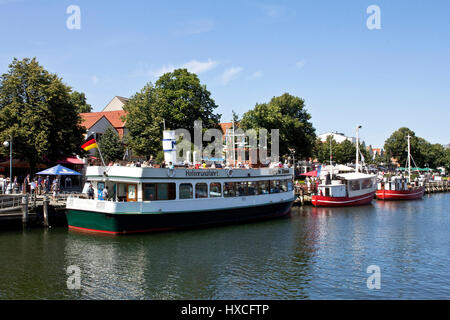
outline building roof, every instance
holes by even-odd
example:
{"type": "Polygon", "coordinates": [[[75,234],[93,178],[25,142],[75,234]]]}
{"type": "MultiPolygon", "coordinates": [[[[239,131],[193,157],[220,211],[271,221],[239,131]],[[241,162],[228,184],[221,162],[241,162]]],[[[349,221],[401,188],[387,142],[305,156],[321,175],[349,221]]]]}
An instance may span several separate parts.
{"type": "Polygon", "coordinates": [[[116,96],[121,102],[125,104],[125,103],[129,101],[129,98],[118,96],[116,96]]]}
{"type": "Polygon", "coordinates": [[[91,128],[96,123],[103,117],[104,117],[111,123],[114,128],[121,128],[125,127],[125,122],[120,118],[127,113],[123,110],[119,110],[117,111],[110,111],[96,112],[84,113],[80,113],[80,117],[82,118],[82,125],[87,129],[91,128]]]}
{"type": "Polygon", "coordinates": [[[225,123],[220,123],[220,126],[222,130],[222,133],[225,134],[227,129],[231,129],[232,127],[232,122],[229,122],[225,123]]]}

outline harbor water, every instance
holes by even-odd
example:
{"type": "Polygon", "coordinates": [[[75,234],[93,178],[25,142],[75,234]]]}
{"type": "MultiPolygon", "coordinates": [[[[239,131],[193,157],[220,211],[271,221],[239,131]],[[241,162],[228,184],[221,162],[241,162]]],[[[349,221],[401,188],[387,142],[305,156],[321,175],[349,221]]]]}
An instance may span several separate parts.
{"type": "Polygon", "coordinates": [[[0,232],[0,299],[290,299],[450,299],[450,193],[426,195],[423,200],[388,202],[374,200],[371,205],[347,208],[335,208],[293,207],[291,217],[261,222],[182,231],[122,236],[109,236],[88,234],[71,231],[64,227],[38,228],[0,232]],[[373,266],[379,269],[378,278],[380,287],[369,289],[368,282],[373,266]]]}

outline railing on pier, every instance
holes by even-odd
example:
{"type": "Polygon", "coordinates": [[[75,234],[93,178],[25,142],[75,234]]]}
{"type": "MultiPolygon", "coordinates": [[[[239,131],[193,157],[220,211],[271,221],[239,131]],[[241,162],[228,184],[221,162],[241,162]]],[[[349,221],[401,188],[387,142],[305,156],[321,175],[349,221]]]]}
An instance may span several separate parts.
{"type": "Polygon", "coordinates": [[[425,192],[429,193],[438,192],[448,192],[450,189],[450,181],[446,180],[442,180],[444,181],[430,181],[425,183],[424,186],[425,188],[425,192]]]}
{"type": "Polygon", "coordinates": [[[13,194],[9,194],[11,195],[4,195],[0,196],[0,213],[9,211],[13,210],[17,210],[21,208],[22,200],[23,195],[19,194],[15,195],[13,194]]]}

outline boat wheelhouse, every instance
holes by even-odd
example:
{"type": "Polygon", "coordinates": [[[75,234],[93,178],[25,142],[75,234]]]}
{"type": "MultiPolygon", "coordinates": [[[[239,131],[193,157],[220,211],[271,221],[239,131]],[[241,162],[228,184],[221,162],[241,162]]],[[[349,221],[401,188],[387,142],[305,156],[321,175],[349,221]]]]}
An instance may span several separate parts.
{"type": "Polygon", "coordinates": [[[92,184],[95,195],[93,200],[80,197],[68,197],[66,211],[69,228],[81,230],[117,234],[157,231],[270,218],[283,216],[289,213],[294,200],[293,177],[293,168],[226,169],[151,168],[116,166],[92,166],[87,168],[86,177],[87,181],[92,184]],[[108,198],[104,198],[104,190],[108,190],[108,198]]]}
{"type": "Polygon", "coordinates": [[[317,194],[312,196],[312,204],[315,206],[337,207],[348,206],[362,205],[370,203],[374,197],[376,189],[376,176],[362,173],[355,173],[331,174],[331,172],[322,179],[323,183],[319,184],[317,194]]]}

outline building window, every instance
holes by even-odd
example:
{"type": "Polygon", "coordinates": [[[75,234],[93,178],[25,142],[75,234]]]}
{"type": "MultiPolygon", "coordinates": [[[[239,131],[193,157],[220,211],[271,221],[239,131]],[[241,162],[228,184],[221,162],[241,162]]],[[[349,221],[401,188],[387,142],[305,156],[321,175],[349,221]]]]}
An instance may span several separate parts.
{"type": "Polygon", "coordinates": [[[195,198],[207,198],[208,196],[208,188],[206,183],[197,183],[195,187],[195,198]]]}
{"type": "Polygon", "coordinates": [[[234,182],[225,182],[224,185],[224,197],[235,197],[236,195],[236,187],[234,182]]]}
{"type": "Polygon", "coordinates": [[[182,199],[192,199],[193,197],[193,187],[191,183],[184,183],[179,185],[179,198],[182,199]]]}
{"type": "Polygon", "coordinates": [[[143,185],[143,195],[144,201],[169,200],[173,200],[176,198],[175,191],[175,183],[148,183],[143,185]]]}
{"type": "Polygon", "coordinates": [[[210,197],[220,197],[222,196],[221,187],[221,183],[210,183],[210,197]]]}

